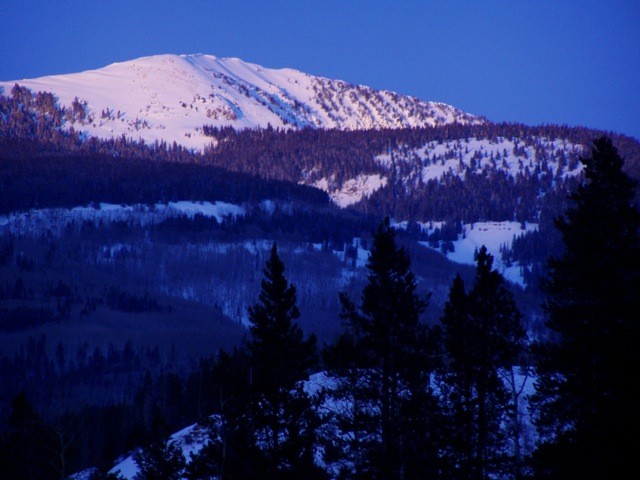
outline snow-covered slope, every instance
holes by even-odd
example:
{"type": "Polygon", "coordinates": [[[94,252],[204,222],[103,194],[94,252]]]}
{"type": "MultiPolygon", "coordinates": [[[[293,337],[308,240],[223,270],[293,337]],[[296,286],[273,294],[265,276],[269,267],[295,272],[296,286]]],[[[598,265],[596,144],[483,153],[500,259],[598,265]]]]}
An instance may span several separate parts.
{"type": "Polygon", "coordinates": [[[452,123],[479,123],[483,120],[442,103],[422,101],[416,98],[310,75],[293,69],[269,69],[234,58],[219,58],[209,55],[158,55],[110,65],[101,69],[72,74],[42,77],[35,79],[0,82],[0,93],[8,95],[16,82],[34,91],[51,91],[57,96],[61,104],[69,107],[77,97],[79,104],[86,102],[86,118],[73,126],[95,136],[106,138],[124,135],[137,140],[174,142],[193,148],[202,148],[211,141],[202,131],[202,125],[229,126],[238,129],[270,126],[289,128],[334,128],[347,130],[428,126],[452,123]]]}
{"type": "Polygon", "coordinates": [[[375,191],[387,184],[387,178],[383,178],[378,174],[372,175],[360,175],[356,178],[346,180],[340,189],[334,190],[330,189],[329,182],[324,178],[314,183],[313,186],[327,192],[334,203],[343,208],[356,203],[364,198],[368,197],[375,191]]]}
{"type": "Polygon", "coordinates": [[[403,180],[407,189],[411,190],[417,185],[430,180],[442,178],[446,174],[464,177],[467,172],[481,174],[491,171],[502,171],[514,178],[518,175],[530,176],[534,175],[549,174],[553,178],[565,178],[580,174],[582,167],[578,159],[584,154],[584,147],[566,140],[550,139],[533,136],[529,138],[506,138],[500,137],[479,139],[471,138],[448,141],[432,141],[419,148],[409,148],[401,147],[376,157],[378,163],[388,169],[403,167],[403,180]]]}
{"type": "Polygon", "coordinates": [[[327,192],[334,203],[342,207],[347,207],[371,196],[372,193],[389,184],[395,176],[398,189],[403,189],[407,192],[418,191],[430,180],[439,180],[448,175],[464,178],[469,174],[488,176],[495,172],[503,172],[514,180],[520,177],[548,177],[552,185],[559,180],[580,175],[583,169],[579,159],[585,152],[584,146],[565,140],[544,138],[532,136],[528,138],[470,138],[447,141],[431,141],[417,148],[412,148],[402,145],[375,156],[375,160],[380,169],[377,173],[360,174],[355,178],[347,179],[336,187],[334,177],[320,179],[311,185],[327,192]]]}
{"type": "MultiPolygon", "coordinates": [[[[520,264],[507,264],[502,259],[501,248],[511,248],[514,240],[518,236],[538,229],[538,224],[529,223],[524,226],[517,222],[501,221],[503,222],[479,222],[463,225],[464,234],[458,236],[458,240],[452,242],[454,250],[446,253],[447,258],[455,262],[470,265],[476,265],[475,254],[482,246],[486,247],[488,252],[494,257],[494,266],[506,279],[515,284],[525,286],[520,264]]],[[[423,246],[428,246],[428,242],[422,242],[423,246]]]]}
{"type": "MultiPolygon", "coordinates": [[[[321,401],[317,409],[324,422],[318,433],[322,441],[326,442],[337,437],[349,437],[349,433],[344,431],[334,416],[348,416],[351,409],[347,401],[334,397],[333,392],[337,386],[335,378],[328,376],[324,371],[311,376],[303,385],[306,392],[321,401]]],[[[535,432],[528,411],[528,396],[534,393],[534,377],[514,367],[512,376],[509,369],[500,372],[501,377],[507,387],[513,386],[519,393],[517,404],[520,421],[520,442],[524,453],[531,453],[536,439],[535,432]]],[[[191,425],[171,435],[167,441],[181,450],[188,463],[200,452],[209,441],[216,443],[221,441],[218,433],[222,419],[214,415],[207,426],[196,424],[191,425]]],[[[126,480],[135,480],[140,472],[136,459],[139,454],[139,450],[119,459],[109,472],[122,476],[126,480]]],[[[316,463],[327,471],[329,478],[338,478],[343,468],[348,470],[354,467],[348,461],[326,458],[323,449],[316,450],[316,463]]],[[[70,480],[89,480],[92,468],[68,478],[70,480]]]]}
{"type": "Polygon", "coordinates": [[[192,218],[196,215],[211,218],[215,217],[218,222],[222,222],[226,219],[244,215],[245,211],[242,206],[221,202],[202,202],[178,201],[165,204],[145,205],[141,204],[131,205],[118,205],[103,203],[86,206],[80,206],[70,209],[63,208],[33,209],[27,212],[15,212],[9,215],[0,215],[0,237],[4,235],[38,235],[43,234],[59,236],[66,230],[70,228],[78,228],[87,223],[106,225],[117,222],[124,222],[133,225],[146,226],[160,223],[168,219],[183,216],[192,218]]]}
{"type": "MultiPolygon", "coordinates": [[[[209,427],[197,424],[193,424],[171,435],[167,442],[176,446],[181,450],[187,462],[190,462],[194,455],[197,455],[211,438],[209,427]]],[[[118,475],[127,480],[134,480],[139,477],[140,469],[136,459],[140,452],[134,452],[118,461],[114,467],[110,470],[110,473],[118,475]]],[[[216,416],[212,416],[211,421],[212,425],[218,425],[220,419],[216,416]]],[[[83,480],[80,477],[76,480],[83,480]]],[[[90,473],[91,469],[86,472],[90,473]]]]}

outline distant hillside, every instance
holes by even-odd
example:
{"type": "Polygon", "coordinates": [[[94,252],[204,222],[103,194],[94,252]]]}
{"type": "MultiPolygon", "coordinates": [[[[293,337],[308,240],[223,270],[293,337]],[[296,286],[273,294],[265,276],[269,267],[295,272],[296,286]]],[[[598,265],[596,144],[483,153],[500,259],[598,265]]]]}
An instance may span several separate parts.
{"type": "Polygon", "coordinates": [[[201,149],[211,141],[202,132],[202,126],[230,126],[236,129],[276,127],[299,129],[304,127],[348,130],[436,126],[451,123],[481,123],[482,119],[442,103],[430,102],[392,92],[311,75],[292,69],[270,69],[234,58],[221,58],[200,54],[196,55],[159,55],[113,64],[98,70],[26,80],[0,81],[0,94],[8,95],[16,83],[33,90],[52,92],[64,106],[72,108],[73,112],[67,123],[76,129],[101,138],[114,138],[123,135],[134,140],[176,142],[187,147],[201,149]]]}
{"type": "MultiPolygon", "coordinates": [[[[496,225],[511,222],[519,225],[493,252],[500,251],[506,266],[542,265],[559,244],[552,221],[566,207],[568,194],[582,181],[581,157],[588,154],[592,140],[607,133],[626,160],[625,169],[638,179],[640,171],[640,144],[630,137],[578,127],[483,123],[475,125],[449,124],[435,127],[349,131],[316,129],[285,130],[272,128],[236,130],[231,127],[202,127],[212,144],[202,152],[160,142],[150,145],[123,137],[102,140],[65,127],[67,118],[75,118],[76,110],[59,105],[52,93],[35,93],[24,87],[13,87],[10,96],[0,96],[0,154],[3,164],[0,178],[3,194],[0,213],[37,208],[83,206],[95,201],[116,204],[150,204],[183,201],[221,201],[235,203],[268,201],[295,202],[327,208],[329,197],[337,207],[350,208],[375,220],[388,216],[450,257],[476,223],[496,225]]],[[[523,271],[513,279],[533,285],[537,280],[523,271]]]]}

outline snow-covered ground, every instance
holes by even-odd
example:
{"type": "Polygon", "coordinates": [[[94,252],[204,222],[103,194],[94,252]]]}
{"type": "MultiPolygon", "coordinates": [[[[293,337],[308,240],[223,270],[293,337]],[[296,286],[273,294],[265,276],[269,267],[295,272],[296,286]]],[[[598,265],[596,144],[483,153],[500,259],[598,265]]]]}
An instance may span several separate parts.
{"type": "Polygon", "coordinates": [[[356,178],[345,181],[340,188],[332,189],[329,184],[328,180],[324,178],[316,182],[313,186],[322,190],[328,193],[332,201],[337,205],[342,208],[349,206],[358,202],[364,198],[369,196],[374,192],[387,184],[387,178],[377,174],[371,175],[358,175],[356,178]]]}
{"type": "MultiPolygon", "coordinates": [[[[519,222],[505,222],[479,222],[464,225],[464,234],[459,236],[453,243],[455,251],[446,253],[447,258],[455,262],[470,265],[475,265],[475,252],[484,245],[489,253],[494,257],[494,268],[500,272],[508,281],[524,286],[520,265],[516,263],[510,266],[505,265],[500,251],[501,247],[511,247],[514,239],[525,232],[537,230],[538,224],[526,223],[524,230],[519,222]]],[[[421,242],[426,248],[431,248],[427,242],[421,242]]]]}
{"type": "Polygon", "coordinates": [[[402,186],[407,192],[417,189],[419,185],[432,180],[437,180],[446,175],[452,175],[464,178],[468,171],[478,174],[486,174],[491,171],[501,171],[512,177],[551,175],[555,179],[570,177],[580,175],[583,169],[579,159],[584,152],[584,147],[564,140],[538,137],[527,140],[526,145],[522,140],[515,138],[508,139],[499,137],[495,139],[478,139],[474,138],[445,142],[430,142],[418,148],[408,148],[400,146],[393,150],[375,157],[376,162],[387,171],[376,174],[361,174],[336,186],[333,177],[319,179],[312,186],[327,192],[334,203],[342,208],[355,204],[388,184],[391,170],[402,165],[403,175],[401,182],[402,186]]]}
{"type": "Polygon", "coordinates": [[[548,169],[553,175],[564,178],[577,175],[582,171],[582,164],[577,160],[584,152],[584,147],[564,140],[552,140],[540,137],[531,139],[525,144],[522,140],[515,138],[510,139],[498,137],[494,139],[479,139],[473,138],[442,142],[430,142],[418,148],[405,148],[401,146],[394,150],[377,156],[376,161],[387,168],[402,163],[411,166],[411,171],[406,180],[426,182],[433,179],[438,179],[447,174],[463,176],[466,168],[470,168],[474,172],[479,173],[488,168],[502,170],[514,178],[517,174],[528,175],[536,175],[548,169]]]}
{"type": "MultiPolygon", "coordinates": [[[[193,424],[171,435],[167,442],[180,448],[187,462],[203,448],[209,440],[209,436],[210,429],[205,426],[197,424],[193,424]]],[[[137,451],[117,461],[116,465],[109,472],[121,476],[126,480],[135,480],[140,470],[136,461],[137,451]]]]}
{"type": "MultiPolygon", "coordinates": [[[[511,370],[505,370],[500,374],[509,392],[515,392],[517,396],[521,447],[524,454],[530,453],[534,447],[536,438],[534,429],[528,411],[528,396],[534,392],[534,376],[515,367],[511,370]]],[[[331,391],[337,387],[337,380],[329,376],[324,371],[311,376],[304,384],[305,391],[312,396],[322,395],[323,401],[318,408],[319,413],[325,420],[329,420],[333,414],[341,412],[343,414],[350,411],[344,400],[338,400],[325,393],[331,391]]],[[[184,428],[170,436],[167,442],[173,444],[181,449],[187,461],[200,451],[211,438],[209,426],[194,424],[184,428]]],[[[110,472],[121,476],[126,480],[135,480],[139,472],[139,468],[136,459],[139,452],[135,451],[117,460],[110,472]]],[[[326,464],[321,449],[316,454],[316,463],[326,469],[330,474],[337,475],[339,465],[326,464]]],[[[321,430],[321,435],[328,434],[333,438],[337,435],[347,435],[338,431],[337,425],[326,423],[321,430]],[[332,431],[323,431],[327,429],[332,431]]],[[[83,472],[70,476],[68,480],[87,480],[93,469],[89,469],[83,472]]],[[[211,423],[214,427],[219,424],[221,418],[214,416],[211,423]]]]}
{"type": "Polygon", "coordinates": [[[270,69],[235,58],[218,58],[211,55],[196,54],[192,55],[157,55],[114,64],[96,70],[30,79],[0,82],[0,94],[9,95],[15,82],[34,91],[49,91],[58,97],[61,104],[69,107],[75,99],[86,103],[88,115],[85,120],[74,124],[75,129],[100,138],[126,137],[151,143],[155,141],[176,142],[189,148],[201,149],[212,142],[202,131],[203,125],[230,126],[237,129],[274,127],[289,128],[311,127],[316,128],[362,129],[428,126],[451,123],[481,123],[481,119],[442,103],[422,101],[416,98],[310,75],[293,69],[270,69]]]}
{"type": "Polygon", "coordinates": [[[58,235],[69,225],[80,225],[85,222],[100,223],[109,223],[122,221],[144,226],[159,223],[169,218],[185,215],[191,218],[198,214],[222,222],[229,217],[243,216],[246,210],[241,206],[222,202],[208,202],[178,201],[165,204],[146,205],[142,204],[130,205],[119,205],[104,203],[87,206],[81,206],[68,209],[64,208],[34,209],[27,212],[19,212],[0,216],[0,233],[8,233],[16,235],[31,234],[41,232],[50,232],[58,235]]]}

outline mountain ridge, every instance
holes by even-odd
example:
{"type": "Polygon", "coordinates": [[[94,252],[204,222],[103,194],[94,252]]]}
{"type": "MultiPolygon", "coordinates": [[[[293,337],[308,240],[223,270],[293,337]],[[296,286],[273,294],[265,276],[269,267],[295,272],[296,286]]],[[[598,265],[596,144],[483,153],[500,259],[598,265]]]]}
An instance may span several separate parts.
{"type": "Polygon", "coordinates": [[[201,149],[213,141],[203,131],[203,127],[230,127],[237,129],[275,127],[289,129],[312,128],[350,130],[436,126],[452,123],[477,124],[486,121],[481,117],[471,115],[444,103],[424,101],[414,97],[308,74],[291,68],[271,69],[233,57],[221,58],[204,54],[182,55],[165,54],[114,63],[102,68],[83,72],[4,82],[0,82],[0,87],[6,96],[16,83],[32,90],[52,92],[63,106],[75,104],[81,114],[71,126],[92,136],[111,138],[122,136],[147,142],[175,142],[188,148],[201,149]]]}

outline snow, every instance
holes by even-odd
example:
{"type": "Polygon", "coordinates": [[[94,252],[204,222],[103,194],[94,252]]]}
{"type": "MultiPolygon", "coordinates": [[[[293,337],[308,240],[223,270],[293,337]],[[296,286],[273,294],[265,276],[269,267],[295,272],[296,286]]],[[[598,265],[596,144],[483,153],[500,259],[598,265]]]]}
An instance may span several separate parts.
{"type": "Polygon", "coordinates": [[[91,222],[97,225],[100,222],[107,223],[123,221],[145,226],[159,223],[169,218],[185,215],[191,218],[198,214],[223,222],[226,218],[245,215],[245,209],[241,206],[224,202],[208,202],[178,201],[165,204],[144,205],[146,204],[122,205],[103,203],[92,206],[80,206],[69,209],[61,208],[37,209],[0,216],[0,233],[10,233],[16,235],[48,231],[59,236],[67,225],[74,225],[79,226],[85,222],[91,222]]]}
{"type": "Polygon", "coordinates": [[[231,126],[237,129],[264,127],[297,128],[303,127],[356,129],[414,127],[454,122],[481,123],[480,119],[444,104],[423,101],[415,98],[309,75],[293,69],[270,69],[235,58],[218,58],[211,55],[196,54],[192,55],[157,55],[109,65],[100,69],[77,73],[14,81],[0,82],[7,95],[16,82],[34,91],[52,91],[63,105],[70,106],[75,98],[87,102],[90,120],[72,125],[77,131],[104,138],[125,136],[134,140],[175,142],[192,149],[202,149],[211,143],[211,139],[203,134],[202,125],[231,126]],[[416,112],[411,116],[405,115],[408,110],[416,112]]]}
{"type": "MultiPolygon", "coordinates": [[[[331,394],[339,387],[339,379],[331,376],[324,372],[320,372],[311,376],[304,384],[305,391],[312,396],[319,396],[322,400],[318,407],[318,412],[324,420],[319,432],[320,437],[327,439],[334,439],[340,437],[353,440],[352,433],[342,430],[340,421],[332,420],[332,415],[337,414],[341,416],[350,417],[352,412],[349,399],[337,398],[331,394]]],[[[520,445],[525,456],[533,451],[537,439],[535,429],[529,411],[529,396],[535,392],[534,385],[534,377],[532,373],[515,366],[510,369],[505,369],[498,372],[509,393],[515,391],[517,398],[517,413],[520,432],[520,445]]],[[[337,478],[342,468],[348,468],[353,467],[348,460],[342,459],[327,461],[321,453],[320,455],[316,455],[316,463],[326,469],[331,478],[337,478]]],[[[439,394],[438,383],[432,378],[432,385],[434,389],[434,393],[439,394]]],[[[368,408],[375,409],[373,404],[368,408]]],[[[508,424],[502,426],[508,429],[508,424]]]]}
{"type": "Polygon", "coordinates": [[[123,460],[117,463],[117,465],[108,472],[111,473],[122,476],[126,480],[134,480],[139,472],[139,469],[133,455],[129,455],[123,460]]]}
{"type": "Polygon", "coordinates": [[[564,179],[582,174],[583,168],[578,159],[584,152],[584,147],[566,140],[537,137],[528,138],[525,143],[523,139],[498,137],[493,139],[481,139],[473,138],[448,141],[433,141],[416,148],[400,145],[394,149],[375,156],[374,160],[381,166],[384,172],[375,174],[361,174],[338,185],[334,177],[320,179],[311,185],[328,193],[332,201],[342,208],[352,205],[369,196],[377,190],[387,185],[392,174],[392,170],[401,168],[401,187],[408,192],[418,189],[420,185],[432,180],[439,180],[446,175],[457,176],[464,179],[468,172],[485,176],[492,171],[502,172],[511,177],[552,175],[552,184],[559,178],[564,179]]]}
{"type": "Polygon", "coordinates": [[[206,217],[214,217],[221,223],[225,217],[229,216],[234,217],[239,216],[243,216],[245,213],[244,209],[240,206],[223,202],[217,202],[213,203],[209,202],[199,202],[197,203],[185,201],[181,201],[177,202],[169,202],[167,207],[173,208],[182,213],[186,214],[189,218],[193,218],[196,214],[200,214],[206,217]]]}
{"type": "MultiPolygon", "coordinates": [[[[193,456],[198,454],[210,438],[208,427],[198,424],[193,424],[171,435],[169,442],[181,448],[181,449],[188,462],[193,456]]],[[[211,417],[215,425],[219,425],[219,417],[211,417]]]]}
{"type": "MultiPolygon", "coordinates": [[[[454,250],[446,255],[449,260],[462,264],[475,265],[475,252],[484,245],[489,253],[494,257],[494,267],[509,281],[523,286],[524,282],[518,265],[507,266],[502,260],[500,248],[504,246],[510,247],[516,237],[526,232],[538,230],[538,224],[526,223],[524,230],[519,222],[479,222],[464,225],[464,234],[453,242],[454,250]]],[[[430,248],[427,242],[420,242],[426,247],[430,248]]]]}
{"type": "MultiPolygon", "coordinates": [[[[506,387],[510,392],[512,380],[518,397],[518,414],[521,432],[521,446],[525,455],[533,450],[536,439],[536,433],[531,421],[528,411],[528,398],[534,391],[534,375],[513,366],[511,370],[504,370],[499,372],[506,387]]],[[[338,387],[338,379],[329,375],[325,372],[320,372],[310,376],[303,384],[303,388],[310,396],[322,399],[318,407],[318,413],[328,421],[332,413],[341,412],[348,415],[349,409],[348,400],[336,398],[330,394],[338,387]]],[[[210,419],[210,425],[192,424],[172,434],[167,441],[179,447],[188,461],[204,447],[211,438],[214,442],[219,438],[215,433],[221,424],[221,418],[214,414],[210,419]]],[[[126,480],[135,480],[140,471],[135,459],[139,452],[137,450],[118,459],[110,472],[121,476],[126,480]]],[[[339,468],[343,463],[326,463],[322,449],[317,449],[316,454],[316,463],[326,469],[333,477],[337,476],[339,468]]],[[[349,435],[340,429],[339,425],[333,422],[326,421],[320,429],[320,435],[327,435],[334,439],[337,435],[349,435]]],[[[70,476],[67,480],[87,480],[93,471],[91,468],[70,476]]]]}
{"type": "Polygon", "coordinates": [[[313,186],[327,192],[333,202],[341,208],[345,208],[358,202],[364,198],[369,196],[373,193],[387,184],[387,179],[378,174],[363,175],[359,175],[355,178],[345,181],[340,188],[332,189],[328,180],[324,178],[314,183],[313,186]]]}
{"type": "Polygon", "coordinates": [[[468,224],[464,226],[465,233],[464,237],[454,242],[455,250],[446,256],[451,260],[460,263],[475,264],[474,256],[474,252],[484,245],[490,254],[496,259],[501,258],[500,247],[504,245],[510,246],[516,236],[528,231],[532,231],[537,230],[537,224],[526,224],[524,231],[519,222],[477,222],[473,224],[468,224]]]}
{"type": "Polygon", "coordinates": [[[66,480],[91,480],[92,475],[95,473],[96,469],[94,468],[88,468],[88,469],[75,473],[67,477],[66,476],[66,480]]]}
{"type": "MultiPolygon", "coordinates": [[[[187,462],[204,447],[209,439],[209,428],[199,424],[193,424],[171,435],[167,442],[180,448],[187,462]]],[[[137,453],[136,451],[117,462],[115,466],[110,471],[110,473],[119,474],[126,480],[135,480],[139,472],[138,465],[135,460],[137,453]]],[[[211,417],[215,425],[220,420],[216,417],[211,417]]]]}
{"type": "Polygon", "coordinates": [[[576,159],[584,153],[584,147],[564,140],[534,137],[525,144],[521,139],[515,138],[508,139],[500,137],[493,139],[479,139],[473,138],[442,142],[434,141],[417,148],[406,148],[402,146],[392,151],[377,156],[375,161],[389,169],[395,164],[403,163],[410,166],[412,171],[406,178],[413,179],[419,178],[424,182],[442,178],[446,173],[463,177],[467,167],[476,173],[482,173],[485,168],[496,168],[505,172],[513,178],[518,174],[527,175],[536,175],[536,167],[544,168],[545,164],[552,174],[564,178],[580,174],[582,166],[576,159]],[[567,164],[560,169],[558,157],[564,155],[567,164]],[[568,165],[570,159],[565,157],[573,157],[575,165],[568,165]]]}

